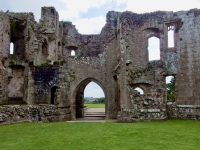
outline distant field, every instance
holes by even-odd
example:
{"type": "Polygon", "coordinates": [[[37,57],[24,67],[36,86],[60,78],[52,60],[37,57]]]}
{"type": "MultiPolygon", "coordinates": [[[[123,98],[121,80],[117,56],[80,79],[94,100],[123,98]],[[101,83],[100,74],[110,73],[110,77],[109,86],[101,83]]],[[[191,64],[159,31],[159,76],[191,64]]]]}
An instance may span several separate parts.
{"type": "Polygon", "coordinates": [[[105,108],[105,104],[84,104],[84,106],[87,106],[91,108],[105,108]]]}
{"type": "Polygon", "coordinates": [[[200,121],[176,120],[169,120],[171,121],[159,122],[153,122],[131,123],[122,123],[98,122],[86,123],[88,122],[80,123],[59,122],[55,123],[22,123],[4,126],[0,126],[0,150],[200,150],[200,121]]]}

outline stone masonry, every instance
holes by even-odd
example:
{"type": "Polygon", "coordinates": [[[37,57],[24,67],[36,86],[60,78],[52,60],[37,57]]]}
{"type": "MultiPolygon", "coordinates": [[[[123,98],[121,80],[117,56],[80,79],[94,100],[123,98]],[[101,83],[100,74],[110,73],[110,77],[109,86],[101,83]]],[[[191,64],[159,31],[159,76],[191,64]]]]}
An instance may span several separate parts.
{"type": "Polygon", "coordinates": [[[84,116],[84,109],[83,105],[84,95],[84,90],[88,83],[92,81],[96,82],[104,91],[106,100],[106,119],[116,119],[120,122],[132,122],[158,120],[164,120],[172,118],[185,119],[193,119],[200,120],[200,75],[200,9],[193,9],[186,11],[172,12],[158,11],[150,13],[138,14],[128,11],[122,12],[108,11],[106,18],[106,24],[102,29],[100,34],[94,35],[80,35],[74,25],[70,22],[59,21],[59,15],[54,7],[42,7],[41,12],[41,18],[38,24],[35,20],[33,13],[28,13],[0,12],[0,124],[6,124],[27,121],[40,121],[45,122],[71,120],[75,120],[84,116]],[[149,61],[148,39],[152,37],[157,37],[160,42],[160,60],[149,61]],[[166,98],[166,87],[165,78],[171,75],[175,77],[175,102],[168,102],[166,98]],[[168,30],[174,30],[174,47],[168,47],[168,30]],[[137,92],[134,88],[139,88],[143,90],[144,94],[137,92]],[[10,46],[12,42],[14,46],[13,53],[10,51],[10,46]],[[75,51],[75,56],[71,56],[71,51],[75,51]]]}

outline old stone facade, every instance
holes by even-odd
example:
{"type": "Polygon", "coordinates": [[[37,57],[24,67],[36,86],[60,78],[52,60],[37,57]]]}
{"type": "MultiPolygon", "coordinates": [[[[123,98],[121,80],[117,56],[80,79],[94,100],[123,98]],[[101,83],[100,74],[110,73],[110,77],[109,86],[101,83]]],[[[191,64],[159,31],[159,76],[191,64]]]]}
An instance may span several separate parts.
{"type": "Polygon", "coordinates": [[[119,12],[111,11],[107,13],[105,26],[102,29],[100,34],[96,35],[83,35],[79,34],[74,25],[70,22],[65,22],[59,21],[59,16],[54,7],[42,7],[41,12],[41,18],[39,23],[35,22],[33,13],[26,13],[0,12],[0,124],[12,123],[26,121],[39,121],[48,122],[52,121],[73,120],[84,116],[83,107],[84,90],[87,84],[92,81],[96,82],[104,91],[106,99],[106,119],[118,119],[119,122],[133,122],[149,120],[165,120],[171,118],[194,119],[200,119],[200,78],[200,10],[196,9],[192,9],[188,11],[170,12],[159,11],[145,14],[137,14],[129,11],[123,12],[119,12]],[[160,42],[160,60],[149,61],[148,39],[153,36],[159,38],[160,42]],[[166,97],[166,87],[165,78],[170,75],[174,76],[176,89],[175,102],[171,103],[167,102],[166,97]],[[168,30],[174,30],[174,47],[168,47],[168,30]],[[138,87],[144,91],[144,95],[139,93],[134,89],[138,87]],[[14,45],[13,52],[10,51],[11,42],[14,45]],[[75,51],[75,56],[71,56],[71,51],[75,51]]]}

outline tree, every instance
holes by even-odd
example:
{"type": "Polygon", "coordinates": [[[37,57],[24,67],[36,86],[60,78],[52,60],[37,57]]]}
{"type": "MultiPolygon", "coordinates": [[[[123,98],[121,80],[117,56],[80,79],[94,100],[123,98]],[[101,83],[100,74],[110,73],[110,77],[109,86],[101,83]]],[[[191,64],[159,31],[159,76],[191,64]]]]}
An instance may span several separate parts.
{"type": "Polygon", "coordinates": [[[175,79],[173,78],[172,77],[170,83],[168,83],[166,84],[167,88],[167,100],[170,101],[175,101],[175,79]]]}
{"type": "Polygon", "coordinates": [[[95,99],[99,102],[97,103],[105,103],[105,98],[103,97],[95,99]]]}

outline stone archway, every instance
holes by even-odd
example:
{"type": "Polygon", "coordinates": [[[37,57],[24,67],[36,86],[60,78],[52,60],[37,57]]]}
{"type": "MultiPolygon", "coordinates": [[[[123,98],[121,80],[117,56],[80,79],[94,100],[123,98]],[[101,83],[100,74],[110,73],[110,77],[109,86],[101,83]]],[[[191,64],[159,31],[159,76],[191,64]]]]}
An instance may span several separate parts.
{"type": "Polygon", "coordinates": [[[103,90],[105,97],[106,100],[105,105],[105,114],[107,114],[107,104],[108,106],[107,95],[105,89],[102,83],[97,80],[93,78],[88,78],[79,83],[75,90],[73,94],[74,100],[73,99],[74,106],[74,110],[72,110],[74,115],[74,116],[71,117],[74,118],[83,118],[84,116],[84,91],[86,87],[90,82],[94,82],[99,85],[102,90],[103,90]]]}

